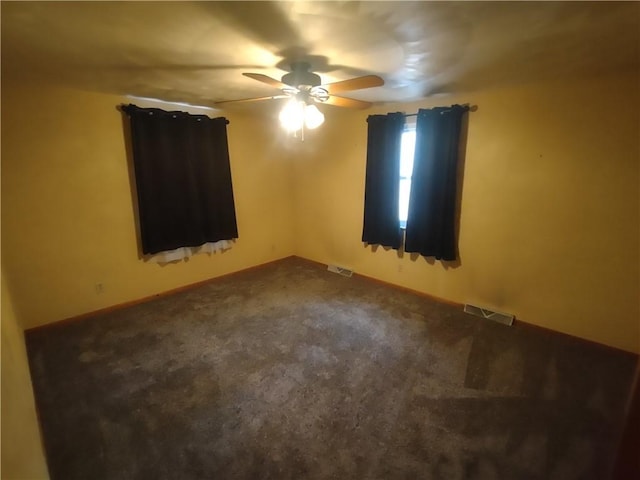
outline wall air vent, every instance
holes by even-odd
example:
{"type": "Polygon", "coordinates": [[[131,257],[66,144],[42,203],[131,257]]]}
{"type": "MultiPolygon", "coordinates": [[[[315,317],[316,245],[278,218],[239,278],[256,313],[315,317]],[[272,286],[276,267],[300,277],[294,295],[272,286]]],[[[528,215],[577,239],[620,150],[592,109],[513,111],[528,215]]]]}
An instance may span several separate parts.
{"type": "Polygon", "coordinates": [[[328,271],[339,274],[346,277],[350,277],[353,275],[353,271],[349,269],[335,265],[329,264],[328,267],[328,271]]]}
{"type": "Polygon", "coordinates": [[[468,304],[465,304],[464,308],[464,312],[487,319],[489,319],[505,325],[512,326],[514,319],[514,315],[497,312],[480,307],[468,304]]]}

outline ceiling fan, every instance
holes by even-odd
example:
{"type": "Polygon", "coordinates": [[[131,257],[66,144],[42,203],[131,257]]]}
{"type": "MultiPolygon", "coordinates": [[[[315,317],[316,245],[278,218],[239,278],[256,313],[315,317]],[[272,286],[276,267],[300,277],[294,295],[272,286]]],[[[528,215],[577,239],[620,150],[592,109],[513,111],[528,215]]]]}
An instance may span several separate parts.
{"type": "Polygon", "coordinates": [[[243,73],[243,75],[281,90],[282,94],[269,96],[216,102],[216,105],[287,98],[309,105],[316,103],[334,105],[333,106],[363,109],[370,107],[373,103],[334,95],[339,93],[384,85],[384,80],[377,75],[368,75],[327,84],[322,84],[320,76],[310,71],[311,66],[308,62],[297,61],[291,63],[291,71],[283,76],[280,81],[266,75],[257,73],[243,73]]]}

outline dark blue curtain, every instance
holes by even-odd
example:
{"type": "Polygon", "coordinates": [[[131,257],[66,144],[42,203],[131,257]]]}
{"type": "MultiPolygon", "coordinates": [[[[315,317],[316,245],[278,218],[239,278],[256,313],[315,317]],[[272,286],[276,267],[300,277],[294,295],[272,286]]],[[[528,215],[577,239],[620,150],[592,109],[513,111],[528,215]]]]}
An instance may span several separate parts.
{"type": "Polygon", "coordinates": [[[401,138],[406,117],[401,113],[391,113],[386,115],[373,115],[368,117],[368,131],[364,210],[364,219],[362,241],[368,244],[388,246],[396,249],[400,248],[402,237],[398,219],[399,197],[399,174],[401,138]]]}
{"type": "Polygon", "coordinates": [[[187,246],[199,246],[205,243],[238,238],[229,158],[226,126],[229,122],[223,117],[212,119],[204,115],[193,115],[183,112],[169,112],[154,108],[141,108],[134,105],[129,105],[121,108],[130,118],[132,152],[135,171],[142,250],[144,254],[152,254],[187,246]]]}
{"type": "Polygon", "coordinates": [[[469,108],[458,105],[450,107],[427,109],[419,109],[417,117],[415,153],[406,230],[405,252],[416,252],[421,255],[449,261],[457,259],[456,220],[456,203],[458,195],[457,175],[460,135],[463,115],[469,108]]]}

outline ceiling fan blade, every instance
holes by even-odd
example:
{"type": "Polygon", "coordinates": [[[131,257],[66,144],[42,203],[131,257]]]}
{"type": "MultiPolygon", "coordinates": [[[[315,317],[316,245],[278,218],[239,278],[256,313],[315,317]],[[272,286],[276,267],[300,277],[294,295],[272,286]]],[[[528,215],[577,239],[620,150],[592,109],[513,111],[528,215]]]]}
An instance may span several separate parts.
{"type": "Polygon", "coordinates": [[[234,100],[230,100],[215,102],[214,105],[220,105],[234,103],[243,103],[259,101],[268,100],[280,99],[284,98],[288,98],[288,95],[278,95],[274,96],[259,97],[251,98],[234,100]]]}
{"type": "Polygon", "coordinates": [[[343,97],[331,96],[323,103],[341,107],[355,108],[360,109],[365,109],[373,105],[371,102],[362,101],[343,97]]]}
{"type": "Polygon", "coordinates": [[[243,75],[249,78],[262,82],[279,89],[286,88],[289,86],[285,84],[264,74],[252,73],[243,73],[243,75]]]}
{"type": "Polygon", "coordinates": [[[321,86],[324,88],[331,94],[347,91],[363,89],[375,87],[384,85],[384,81],[381,77],[374,75],[368,75],[328,84],[321,86]]]}

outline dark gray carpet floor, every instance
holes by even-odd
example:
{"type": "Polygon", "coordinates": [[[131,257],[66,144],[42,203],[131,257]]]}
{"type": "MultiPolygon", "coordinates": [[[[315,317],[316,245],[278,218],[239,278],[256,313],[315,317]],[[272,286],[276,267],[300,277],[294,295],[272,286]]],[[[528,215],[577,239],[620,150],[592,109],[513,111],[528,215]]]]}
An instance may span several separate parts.
{"type": "Polygon", "coordinates": [[[459,309],[358,277],[345,278],[293,257],[252,271],[239,273],[184,292],[78,322],[27,332],[28,353],[52,480],[145,479],[489,479],[605,479],[612,466],[636,357],[564,336],[525,326],[508,327],[462,313],[459,309]]]}

